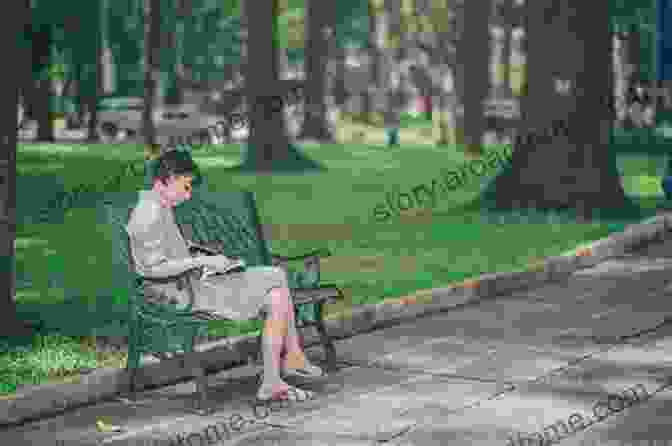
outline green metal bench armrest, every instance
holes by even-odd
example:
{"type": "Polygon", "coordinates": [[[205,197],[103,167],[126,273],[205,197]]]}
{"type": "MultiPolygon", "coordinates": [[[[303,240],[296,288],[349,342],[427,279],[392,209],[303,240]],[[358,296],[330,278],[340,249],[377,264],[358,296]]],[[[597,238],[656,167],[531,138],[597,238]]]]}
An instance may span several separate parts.
{"type": "Polygon", "coordinates": [[[336,284],[321,284],[317,287],[311,288],[305,288],[292,290],[292,298],[295,305],[301,305],[313,303],[335,303],[340,300],[343,300],[345,297],[341,289],[336,284]]]}
{"type": "Polygon", "coordinates": [[[330,250],[327,248],[321,248],[302,255],[289,257],[272,254],[273,264],[275,265],[289,261],[307,259],[313,257],[327,257],[332,255],[330,250]]]}
{"type": "Polygon", "coordinates": [[[289,280],[290,288],[312,288],[319,284],[320,278],[320,257],[330,256],[331,252],[327,249],[318,249],[304,255],[288,257],[284,256],[278,256],[271,254],[271,264],[284,270],[289,280]],[[303,270],[301,271],[289,267],[289,261],[293,260],[303,260],[303,270]]]}

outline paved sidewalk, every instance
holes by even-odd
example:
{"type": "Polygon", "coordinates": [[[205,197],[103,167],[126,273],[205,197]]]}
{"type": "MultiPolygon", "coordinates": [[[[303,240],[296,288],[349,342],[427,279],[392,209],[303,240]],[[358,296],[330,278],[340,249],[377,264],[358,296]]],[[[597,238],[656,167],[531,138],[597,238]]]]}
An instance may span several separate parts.
{"type": "MultiPolygon", "coordinates": [[[[269,413],[257,407],[257,418],[250,404],[256,389],[251,366],[215,376],[211,381],[217,412],[208,418],[191,415],[184,410],[191,402],[189,383],[142,393],[143,403],[133,408],[116,402],[106,402],[0,432],[0,444],[7,445],[206,445],[398,445],[473,445],[542,444],[535,441],[516,440],[523,437],[535,438],[535,432],[566,445],[672,445],[672,402],[672,322],[664,319],[672,314],[672,293],[666,295],[663,290],[672,279],[672,239],[573,273],[568,280],[472,304],[466,304],[446,312],[337,342],[342,369],[312,387],[318,398],[269,413]],[[586,427],[563,432],[562,423],[576,425],[576,412],[590,419],[599,400],[617,405],[609,394],[618,394],[632,387],[651,396],[586,427]],[[99,417],[124,429],[119,433],[99,433],[94,424],[99,417]],[[221,441],[217,442],[213,428],[203,433],[206,427],[218,423],[221,441]],[[183,435],[183,443],[176,439],[175,434],[183,435]]],[[[598,412],[607,413],[605,402],[598,412]]]]}

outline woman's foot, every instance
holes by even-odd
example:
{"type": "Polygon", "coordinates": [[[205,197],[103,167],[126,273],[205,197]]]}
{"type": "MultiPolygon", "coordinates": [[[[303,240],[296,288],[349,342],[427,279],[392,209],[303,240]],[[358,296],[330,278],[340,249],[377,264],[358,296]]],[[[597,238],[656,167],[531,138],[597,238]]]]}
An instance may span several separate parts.
{"type": "Polygon", "coordinates": [[[285,401],[300,402],[315,398],[314,392],[297,388],[284,383],[270,386],[262,385],[257,394],[257,400],[262,402],[275,401],[285,401]]]}
{"type": "Polygon", "coordinates": [[[324,376],[323,370],[319,367],[310,363],[302,352],[289,352],[283,360],[281,371],[281,376],[285,377],[287,376],[291,376],[303,378],[315,378],[324,376]]]}

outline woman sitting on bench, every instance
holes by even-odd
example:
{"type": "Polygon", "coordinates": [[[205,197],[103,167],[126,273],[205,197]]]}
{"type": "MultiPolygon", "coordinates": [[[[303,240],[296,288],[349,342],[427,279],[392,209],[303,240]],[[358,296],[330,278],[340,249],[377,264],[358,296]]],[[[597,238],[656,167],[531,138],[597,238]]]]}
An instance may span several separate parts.
{"type": "MultiPolygon", "coordinates": [[[[178,151],[168,151],[158,158],[152,189],[139,191],[139,201],[132,213],[126,228],[130,238],[132,253],[138,273],[144,277],[153,278],[170,277],[195,267],[202,266],[211,271],[218,271],[222,273],[207,276],[193,282],[195,300],[193,308],[220,318],[235,320],[252,319],[262,314],[266,314],[263,333],[262,345],[264,368],[263,379],[256,397],[262,400],[304,400],[313,396],[312,392],[290,386],[282,378],[291,375],[311,378],[324,375],[322,369],[310,363],[301,348],[295,321],[294,310],[285,272],[277,267],[250,267],[243,271],[226,271],[233,260],[221,255],[192,257],[187,244],[175,222],[172,208],[191,197],[192,182],[198,170],[192,159],[178,151]],[[287,355],[282,358],[283,348],[287,355]]],[[[189,301],[187,293],[178,289],[175,283],[147,284],[149,294],[158,295],[160,301],[186,305],[189,301]]]]}

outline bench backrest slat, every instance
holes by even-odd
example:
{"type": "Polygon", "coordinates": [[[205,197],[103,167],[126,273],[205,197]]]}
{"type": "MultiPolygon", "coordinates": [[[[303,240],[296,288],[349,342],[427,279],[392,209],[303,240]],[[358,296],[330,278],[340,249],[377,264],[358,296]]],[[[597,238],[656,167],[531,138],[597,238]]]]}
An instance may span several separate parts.
{"type": "MultiPolygon", "coordinates": [[[[271,254],[261,226],[254,195],[251,191],[240,190],[223,192],[208,190],[205,178],[199,174],[199,179],[203,183],[194,187],[191,199],[175,208],[175,219],[183,234],[195,242],[203,244],[216,243],[220,245],[224,253],[229,256],[243,258],[249,266],[271,265],[271,254]]],[[[152,176],[156,168],[156,160],[150,160],[145,162],[145,187],[149,190],[152,186],[152,176]]]]}
{"type": "Polygon", "coordinates": [[[194,242],[205,244],[216,242],[220,245],[224,253],[229,256],[243,258],[249,266],[271,265],[270,253],[266,241],[264,240],[253,193],[249,191],[233,191],[221,192],[207,191],[202,189],[194,192],[192,199],[176,207],[175,212],[176,221],[185,235],[189,234],[194,242]]]}
{"type": "Polygon", "coordinates": [[[105,193],[98,208],[102,219],[107,223],[106,234],[100,234],[104,237],[108,237],[111,244],[111,270],[115,286],[115,294],[123,294],[129,298],[131,317],[135,316],[138,303],[136,299],[140,284],[139,277],[135,272],[128,235],[125,229],[131,212],[137,204],[138,192],[105,193]]]}

